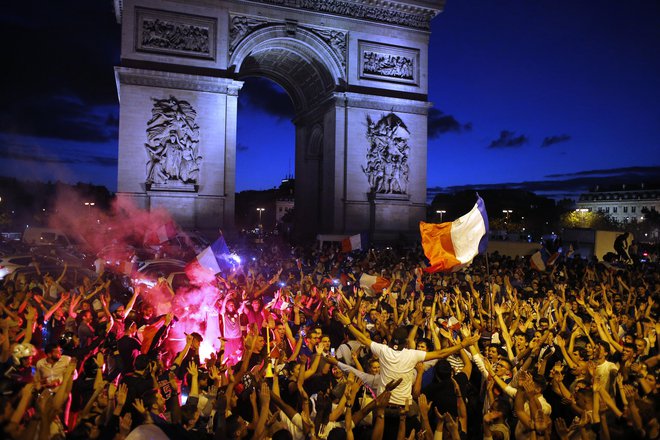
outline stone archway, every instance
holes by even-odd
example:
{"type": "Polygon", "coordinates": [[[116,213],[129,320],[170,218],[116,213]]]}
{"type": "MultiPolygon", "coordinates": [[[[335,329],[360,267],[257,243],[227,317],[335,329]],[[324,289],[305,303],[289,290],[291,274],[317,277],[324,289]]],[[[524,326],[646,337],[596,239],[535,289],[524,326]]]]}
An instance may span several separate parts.
{"type": "Polygon", "coordinates": [[[144,208],[166,207],[183,226],[204,229],[233,226],[235,178],[237,97],[245,77],[260,76],[273,80],[284,88],[294,103],[296,135],[296,227],[298,234],[370,232],[381,236],[416,230],[418,221],[425,216],[426,182],[427,60],[428,32],[431,19],[442,7],[423,0],[395,1],[375,5],[366,0],[266,0],[205,2],[189,0],[165,2],[154,0],[117,1],[122,23],[122,66],[116,68],[120,105],[118,195],[131,198],[144,208]]]}

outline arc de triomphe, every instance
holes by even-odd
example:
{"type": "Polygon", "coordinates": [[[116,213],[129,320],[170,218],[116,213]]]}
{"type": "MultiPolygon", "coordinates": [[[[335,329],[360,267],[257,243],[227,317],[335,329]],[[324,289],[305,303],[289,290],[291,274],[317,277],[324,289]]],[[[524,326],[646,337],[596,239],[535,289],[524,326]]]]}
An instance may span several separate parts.
{"type": "Polygon", "coordinates": [[[122,27],[121,65],[115,69],[120,105],[118,196],[130,198],[143,209],[166,208],[183,227],[203,229],[234,227],[237,103],[243,78],[257,76],[269,78],[285,88],[295,107],[295,225],[299,234],[372,232],[375,236],[416,230],[426,211],[428,52],[430,21],[442,8],[444,0],[245,0],[241,1],[197,0],[115,0],[116,11],[122,27]]]}

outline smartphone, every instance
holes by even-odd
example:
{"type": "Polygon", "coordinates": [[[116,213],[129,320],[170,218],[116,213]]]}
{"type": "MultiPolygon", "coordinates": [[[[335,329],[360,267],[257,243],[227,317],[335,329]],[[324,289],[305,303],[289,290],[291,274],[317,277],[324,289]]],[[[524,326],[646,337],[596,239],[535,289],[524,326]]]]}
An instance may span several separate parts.
{"type": "Polygon", "coordinates": [[[332,358],[336,357],[336,355],[335,348],[331,348],[330,353],[331,357],[334,357],[332,358]]]}

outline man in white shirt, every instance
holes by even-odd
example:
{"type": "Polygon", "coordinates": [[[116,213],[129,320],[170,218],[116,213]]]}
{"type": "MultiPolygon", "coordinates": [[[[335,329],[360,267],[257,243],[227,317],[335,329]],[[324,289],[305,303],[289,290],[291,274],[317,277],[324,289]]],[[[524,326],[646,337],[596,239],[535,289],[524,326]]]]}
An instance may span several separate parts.
{"type": "MultiPolygon", "coordinates": [[[[72,358],[70,356],[62,355],[62,348],[56,344],[48,344],[45,348],[46,357],[38,361],[36,365],[36,369],[35,382],[41,386],[49,389],[53,393],[57,391],[63,380],[65,372],[72,358]]],[[[75,371],[74,378],[75,380],[75,371]]]]}
{"type": "Polygon", "coordinates": [[[400,385],[393,390],[390,399],[390,405],[405,406],[412,398],[412,387],[415,376],[415,365],[420,362],[444,358],[474,343],[479,339],[478,335],[472,336],[449,348],[427,352],[405,348],[407,342],[408,332],[404,326],[395,330],[390,342],[390,346],[374,342],[359,330],[353,326],[349,317],[337,311],[337,318],[355,337],[358,342],[370,348],[380,361],[380,372],[377,383],[378,387],[377,394],[381,394],[388,383],[398,379],[402,379],[400,385]]]}

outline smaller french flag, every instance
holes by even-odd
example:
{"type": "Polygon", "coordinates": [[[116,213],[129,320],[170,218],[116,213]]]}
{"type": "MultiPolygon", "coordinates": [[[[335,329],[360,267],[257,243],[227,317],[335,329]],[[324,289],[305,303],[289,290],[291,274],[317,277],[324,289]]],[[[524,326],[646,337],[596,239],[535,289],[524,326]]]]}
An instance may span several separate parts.
{"type": "Polygon", "coordinates": [[[158,227],[149,229],[145,235],[144,244],[149,245],[158,245],[166,242],[173,238],[177,236],[177,225],[172,221],[167,222],[167,223],[159,225],[158,227]]]}
{"type": "Polygon", "coordinates": [[[131,260],[125,260],[120,263],[119,264],[119,272],[127,276],[131,276],[137,269],[137,264],[131,260]]]}
{"type": "Polygon", "coordinates": [[[370,275],[365,273],[360,276],[360,287],[364,289],[368,293],[372,295],[380,292],[390,286],[391,282],[390,280],[380,276],[370,275]]]}
{"type": "Polygon", "coordinates": [[[342,252],[347,253],[356,250],[364,250],[367,246],[367,237],[366,233],[362,233],[353,235],[342,240],[342,252]]]}
{"type": "Polygon", "coordinates": [[[538,271],[545,271],[554,264],[559,255],[558,253],[550,254],[547,249],[543,248],[533,254],[530,258],[530,264],[532,268],[538,271]]]}

